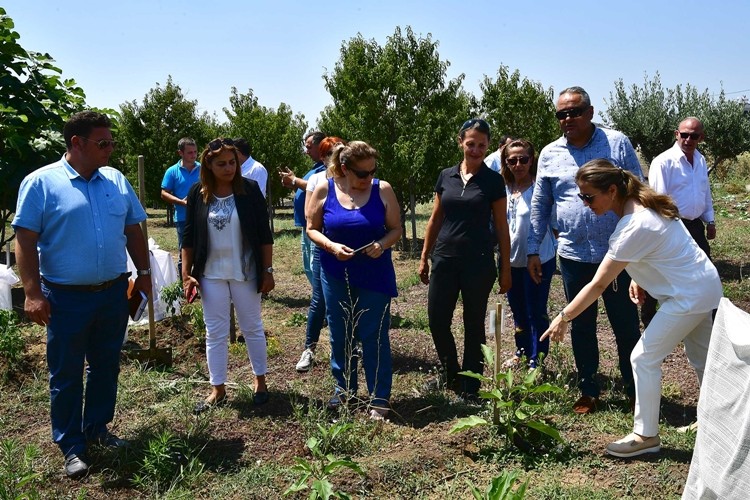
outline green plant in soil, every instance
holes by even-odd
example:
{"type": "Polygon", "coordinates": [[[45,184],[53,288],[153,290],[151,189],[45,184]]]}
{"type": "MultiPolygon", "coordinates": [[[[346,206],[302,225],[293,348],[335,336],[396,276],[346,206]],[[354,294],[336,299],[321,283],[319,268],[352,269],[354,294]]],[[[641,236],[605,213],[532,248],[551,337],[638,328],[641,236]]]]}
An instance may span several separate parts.
{"type": "Polygon", "coordinates": [[[181,281],[177,281],[162,288],[160,292],[160,299],[165,305],[168,316],[174,316],[176,313],[176,306],[184,296],[183,286],[181,281]]]}
{"type": "MultiPolygon", "coordinates": [[[[480,397],[492,402],[494,417],[493,422],[506,441],[515,445],[522,451],[530,451],[536,445],[543,445],[551,441],[560,443],[564,442],[558,430],[537,417],[543,409],[543,404],[537,401],[538,395],[565,392],[561,388],[549,383],[539,383],[541,370],[533,369],[520,376],[520,381],[516,380],[516,374],[512,368],[505,372],[500,372],[493,378],[472,372],[463,372],[459,374],[477,379],[491,386],[491,390],[479,392],[480,397]]],[[[481,425],[491,425],[486,419],[473,415],[461,419],[450,429],[449,433],[457,433],[481,425]]],[[[482,345],[485,362],[488,366],[494,366],[494,353],[488,346],[482,345]]]]}
{"type": "Polygon", "coordinates": [[[348,468],[363,476],[364,472],[359,464],[349,458],[338,458],[326,451],[331,449],[338,438],[351,430],[353,425],[339,421],[329,428],[318,425],[321,434],[321,438],[313,436],[306,441],[306,445],[312,454],[312,461],[305,458],[295,457],[296,464],[291,469],[299,476],[284,493],[285,496],[303,491],[307,489],[311,490],[309,498],[326,500],[330,498],[346,499],[351,498],[347,493],[335,490],[329,478],[339,469],[348,468]]]}
{"type": "Polygon", "coordinates": [[[15,439],[5,439],[0,442],[0,499],[29,499],[40,498],[35,488],[35,484],[41,474],[34,471],[33,463],[41,454],[39,449],[33,445],[26,445],[23,449],[15,439]]]}
{"type": "Polygon", "coordinates": [[[7,361],[9,370],[12,370],[20,360],[22,355],[25,344],[18,321],[17,315],[14,311],[4,310],[0,310],[0,356],[4,357],[7,361]]]}
{"type": "Polygon", "coordinates": [[[168,430],[164,430],[148,441],[140,466],[140,470],[132,480],[133,484],[140,488],[157,493],[164,493],[178,488],[191,487],[204,470],[204,466],[199,460],[197,450],[191,448],[187,443],[168,430]]]}
{"type": "Polygon", "coordinates": [[[481,491],[474,485],[467,481],[469,487],[472,494],[476,500],[522,500],[525,496],[528,485],[528,480],[521,484],[515,491],[513,488],[518,479],[518,472],[505,472],[493,478],[490,484],[485,491],[481,491]]]}

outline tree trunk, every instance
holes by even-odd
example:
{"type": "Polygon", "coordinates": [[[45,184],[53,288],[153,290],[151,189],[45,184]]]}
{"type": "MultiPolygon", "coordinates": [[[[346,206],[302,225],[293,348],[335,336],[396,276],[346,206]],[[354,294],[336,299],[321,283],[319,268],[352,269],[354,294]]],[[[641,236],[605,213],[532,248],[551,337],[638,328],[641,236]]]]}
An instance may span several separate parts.
{"type": "Polygon", "coordinates": [[[412,231],[411,254],[411,258],[416,258],[418,250],[417,247],[418,240],[417,240],[416,217],[416,204],[414,192],[413,188],[410,192],[410,201],[411,219],[412,231]]]}

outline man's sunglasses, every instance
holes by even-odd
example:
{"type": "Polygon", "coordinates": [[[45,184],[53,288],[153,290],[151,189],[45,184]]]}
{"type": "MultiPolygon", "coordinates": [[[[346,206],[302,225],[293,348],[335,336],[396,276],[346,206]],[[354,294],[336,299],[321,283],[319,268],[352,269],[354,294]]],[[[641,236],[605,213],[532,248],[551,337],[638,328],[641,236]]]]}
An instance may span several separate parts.
{"type": "Polygon", "coordinates": [[[234,141],[229,138],[217,138],[208,143],[208,148],[212,151],[216,151],[222,148],[223,145],[230,146],[234,146],[234,141]]]}
{"type": "Polygon", "coordinates": [[[506,160],[507,164],[511,166],[515,166],[518,163],[525,165],[529,163],[530,159],[530,157],[526,156],[520,156],[522,157],[518,157],[508,158],[506,160]]]}
{"type": "Polygon", "coordinates": [[[347,170],[353,173],[357,178],[361,179],[365,179],[371,176],[374,176],[378,168],[377,165],[376,167],[369,171],[359,170],[353,169],[347,166],[347,170]]]}
{"type": "Polygon", "coordinates": [[[583,114],[589,107],[581,107],[577,108],[573,108],[565,110],[556,111],[555,115],[558,120],[564,120],[567,118],[577,118],[583,115],[583,114]]]}
{"type": "Polygon", "coordinates": [[[594,199],[599,193],[595,194],[590,194],[578,193],[577,196],[584,202],[588,203],[589,205],[592,204],[594,199]]]}
{"type": "Polygon", "coordinates": [[[683,139],[687,139],[688,137],[693,140],[697,140],[701,138],[701,134],[696,132],[691,133],[685,132],[679,132],[678,130],[679,136],[683,139]]]}
{"type": "Polygon", "coordinates": [[[113,140],[108,140],[104,139],[96,141],[88,138],[87,137],[79,136],[81,138],[85,140],[90,142],[94,142],[97,145],[98,149],[103,150],[110,146],[114,149],[116,146],[117,142],[113,140]]]}

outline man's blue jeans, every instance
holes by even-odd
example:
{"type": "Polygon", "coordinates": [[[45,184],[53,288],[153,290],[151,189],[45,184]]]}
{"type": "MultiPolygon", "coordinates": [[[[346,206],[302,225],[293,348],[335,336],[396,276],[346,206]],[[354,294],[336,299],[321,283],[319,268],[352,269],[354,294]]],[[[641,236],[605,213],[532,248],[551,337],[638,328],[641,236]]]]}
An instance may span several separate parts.
{"type": "Polygon", "coordinates": [[[127,289],[127,280],[122,280],[105,290],[97,292],[73,291],[42,286],[42,290],[51,306],[50,322],[47,327],[47,358],[50,375],[49,379],[51,411],[52,437],[65,456],[86,452],[86,439],[93,439],[105,432],[109,423],[113,420],[120,364],[120,353],[128,320],[127,289]],[[86,365],[86,380],[85,403],[82,376],[85,361],[86,365]]]}
{"type": "Polygon", "coordinates": [[[538,285],[532,280],[526,267],[521,268],[511,267],[512,287],[507,293],[507,298],[513,314],[515,329],[516,356],[525,357],[530,366],[536,367],[539,355],[547,356],[549,349],[549,339],[540,342],[540,338],[550,325],[547,305],[552,277],[556,266],[555,257],[542,264],[542,281],[538,285]]]}
{"type": "Polygon", "coordinates": [[[305,347],[306,349],[315,347],[319,339],[326,313],[326,304],[321,277],[320,256],[320,249],[316,246],[312,249],[313,253],[311,264],[312,291],[307,320],[305,347]]]}
{"type": "Polygon", "coordinates": [[[343,392],[355,396],[358,388],[357,373],[357,358],[352,356],[357,341],[361,341],[363,354],[363,366],[366,378],[368,393],[372,398],[371,402],[374,406],[387,408],[391,393],[392,381],[392,363],[389,337],[390,317],[390,296],[382,293],[362,288],[350,287],[347,282],[340,280],[329,275],[323,270],[321,274],[322,285],[326,303],[331,345],[331,369],[337,384],[337,392],[343,392]]]}
{"type": "MultiPolygon", "coordinates": [[[[614,333],[618,352],[619,366],[627,396],[634,397],[635,393],[632,368],[630,361],[631,352],[640,338],[639,319],[636,305],[630,300],[628,291],[631,278],[624,270],[617,278],[617,292],[612,283],[607,287],[602,295],[608,318],[614,333]]],[[[578,386],[582,394],[599,398],[600,388],[595,379],[599,364],[599,349],[596,334],[598,300],[590,306],[572,321],[571,339],[579,380],[578,386]]],[[[592,280],[599,266],[597,263],[584,263],[560,257],[560,267],[565,293],[568,301],[572,300],[584,286],[592,280]]]]}

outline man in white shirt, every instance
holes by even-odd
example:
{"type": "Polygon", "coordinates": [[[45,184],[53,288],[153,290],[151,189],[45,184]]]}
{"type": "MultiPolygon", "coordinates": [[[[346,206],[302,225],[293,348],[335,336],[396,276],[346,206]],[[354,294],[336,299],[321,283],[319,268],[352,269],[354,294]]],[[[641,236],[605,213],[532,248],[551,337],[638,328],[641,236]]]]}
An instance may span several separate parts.
{"type": "MultiPolygon", "coordinates": [[[[650,185],[656,192],[671,195],[677,206],[682,222],[698,245],[710,259],[710,247],[708,241],[715,238],[716,230],[712,197],[709,183],[707,166],[704,156],[697,150],[697,146],[705,138],[703,124],[696,117],[688,117],[681,121],[675,133],[676,141],[673,146],[656,157],[651,164],[648,177],[650,185]]],[[[656,311],[656,300],[648,297],[641,310],[641,315],[644,325],[648,324],[656,311]]]]}
{"type": "Polygon", "coordinates": [[[484,163],[491,169],[499,173],[500,173],[501,169],[501,155],[503,148],[509,143],[516,139],[515,138],[507,134],[500,137],[498,144],[498,149],[492,153],[491,153],[484,159],[484,163]]]}
{"type": "Polygon", "coordinates": [[[241,163],[241,172],[243,177],[254,180],[257,182],[265,199],[266,194],[268,174],[266,169],[262,164],[251,157],[249,145],[245,139],[241,138],[233,139],[234,145],[237,150],[239,159],[241,163]]]}

